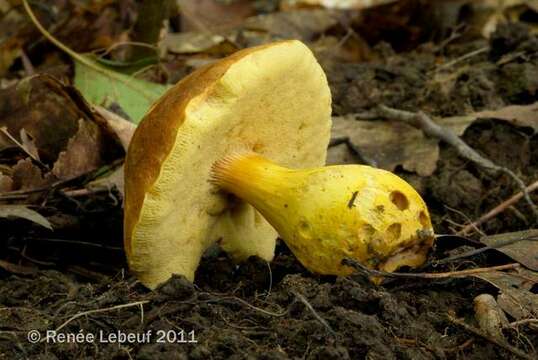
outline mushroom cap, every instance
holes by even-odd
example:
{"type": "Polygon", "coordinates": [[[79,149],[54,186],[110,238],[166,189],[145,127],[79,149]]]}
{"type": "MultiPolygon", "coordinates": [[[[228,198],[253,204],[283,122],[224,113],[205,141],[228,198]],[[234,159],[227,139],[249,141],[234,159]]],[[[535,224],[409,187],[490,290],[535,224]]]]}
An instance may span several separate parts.
{"type": "Polygon", "coordinates": [[[124,242],[130,268],[147,287],[152,288],[167,280],[173,274],[181,274],[192,281],[202,254],[208,247],[217,242],[238,261],[255,254],[269,262],[273,256],[277,233],[253,207],[219,190],[209,182],[212,165],[221,158],[232,153],[252,151],[280,164],[294,168],[306,168],[324,165],[331,126],[331,97],[325,74],[309,49],[301,41],[292,40],[273,43],[243,50],[192,73],[169,90],[153,105],[139,125],[130,143],[125,164],[125,197],[124,242]]]}

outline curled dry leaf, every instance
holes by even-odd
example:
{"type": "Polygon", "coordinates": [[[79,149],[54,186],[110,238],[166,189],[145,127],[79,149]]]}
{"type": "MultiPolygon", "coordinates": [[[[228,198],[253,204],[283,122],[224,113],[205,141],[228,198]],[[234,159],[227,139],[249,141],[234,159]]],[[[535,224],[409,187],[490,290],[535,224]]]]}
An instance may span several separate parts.
{"type": "Polygon", "coordinates": [[[241,24],[244,19],[254,14],[254,8],[252,2],[247,0],[236,0],[232,2],[228,1],[202,0],[176,0],[182,17],[182,31],[192,31],[215,32],[220,33],[224,29],[233,27],[241,24]]]}
{"type": "Polygon", "coordinates": [[[254,43],[249,43],[248,46],[255,45],[279,39],[299,39],[305,42],[312,41],[317,35],[321,34],[339,23],[339,15],[322,9],[315,9],[313,10],[300,10],[288,12],[281,12],[251,17],[245,20],[241,28],[246,31],[253,31],[258,33],[257,38],[260,42],[254,43]],[[261,32],[267,34],[265,39],[259,36],[261,32]]]}
{"type": "Polygon", "coordinates": [[[123,157],[125,152],[122,145],[129,137],[127,131],[115,130],[99,113],[93,112],[78,92],[72,87],[64,85],[50,76],[38,75],[21,81],[16,87],[0,92],[0,124],[9,134],[7,141],[18,144],[23,154],[32,155],[33,160],[28,158],[3,165],[9,170],[3,171],[2,187],[4,191],[21,190],[29,190],[46,186],[54,182],[69,179],[97,169],[123,157]]]}
{"type": "Polygon", "coordinates": [[[50,230],[52,230],[52,226],[47,219],[37,212],[26,207],[21,205],[0,205],[0,218],[6,218],[11,217],[22,218],[33,222],[50,230]]]}
{"type": "Polygon", "coordinates": [[[19,160],[16,165],[12,168],[12,190],[28,190],[42,187],[47,185],[53,182],[53,178],[50,176],[43,176],[41,169],[34,164],[31,158],[24,158],[26,159],[19,160]]]}
{"type": "Polygon", "coordinates": [[[533,229],[522,231],[489,236],[485,236],[480,239],[481,242],[503,253],[531,270],[538,271],[538,229],[533,229]]]}
{"type": "Polygon", "coordinates": [[[444,124],[449,124],[453,127],[457,126],[458,132],[461,135],[469,125],[471,125],[475,120],[489,118],[505,121],[519,127],[527,127],[532,128],[534,132],[538,132],[538,102],[527,105],[511,105],[495,110],[487,110],[473,113],[463,116],[457,116],[445,118],[440,121],[444,124]]]}
{"type": "Polygon", "coordinates": [[[7,192],[13,190],[13,181],[10,176],[6,175],[0,173],[0,193],[5,192],[7,192]]]}
{"type": "Polygon", "coordinates": [[[39,161],[40,161],[38,151],[36,146],[33,140],[33,137],[27,133],[25,129],[24,128],[19,131],[21,132],[20,133],[21,143],[26,152],[31,155],[31,157],[39,161]]]}
{"type": "Polygon", "coordinates": [[[79,127],[77,132],[69,141],[66,150],[61,152],[51,172],[59,179],[68,179],[96,170],[99,166],[103,164],[101,152],[104,146],[103,142],[103,138],[99,129],[96,123],[85,120],[79,119],[79,127]]]}
{"type": "Polygon", "coordinates": [[[126,151],[128,147],[132,137],[136,129],[136,125],[131,122],[112,112],[100,106],[95,106],[94,109],[103,119],[106,123],[107,127],[115,134],[125,151],[126,151]]]}

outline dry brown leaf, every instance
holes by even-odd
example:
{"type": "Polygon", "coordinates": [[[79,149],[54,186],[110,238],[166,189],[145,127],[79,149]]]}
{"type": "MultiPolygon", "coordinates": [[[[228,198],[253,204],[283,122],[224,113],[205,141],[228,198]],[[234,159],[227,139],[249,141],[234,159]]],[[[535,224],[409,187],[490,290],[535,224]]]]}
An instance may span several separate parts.
{"type": "MultiPolygon", "coordinates": [[[[26,153],[31,155],[35,161],[24,159],[3,174],[10,175],[12,182],[11,190],[29,190],[46,186],[54,182],[72,178],[105,165],[123,157],[126,145],[134,130],[134,126],[126,124],[118,119],[106,119],[97,112],[93,112],[78,92],[73,87],[64,85],[50,76],[38,75],[21,81],[16,87],[0,92],[0,129],[5,128],[10,137],[6,140],[18,146],[26,153]],[[50,173],[46,168],[54,168],[50,173]]],[[[4,188],[10,188],[4,178],[4,188]]],[[[7,137],[2,134],[1,140],[7,137]]]]}
{"type": "Polygon", "coordinates": [[[94,106],[94,109],[106,122],[111,131],[115,134],[125,151],[127,151],[130,141],[136,129],[136,125],[135,124],[108,110],[100,106],[94,106]]]}
{"type": "Polygon", "coordinates": [[[244,30],[256,31],[259,41],[269,41],[279,38],[284,39],[299,39],[306,42],[312,41],[317,35],[321,34],[337,24],[338,24],[338,14],[322,9],[315,9],[311,10],[300,10],[288,12],[279,12],[251,17],[245,20],[242,26],[244,30]],[[267,38],[263,40],[259,33],[267,33],[267,38]]]}
{"type": "Polygon", "coordinates": [[[79,119],[79,127],[76,135],[69,140],[66,150],[61,152],[51,172],[59,179],[69,179],[89,172],[95,170],[103,164],[101,152],[103,147],[103,139],[97,124],[85,120],[79,119]]]}
{"type": "Polygon", "coordinates": [[[498,296],[497,302],[502,309],[516,320],[537,317],[538,315],[538,301],[536,301],[537,296],[529,291],[523,291],[515,289],[510,289],[498,296]]]}
{"type": "Polygon", "coordinates": [[[11,217],[22,218],[33,222],[50,230],[52,230],[52,226],[47,219],[37,212],[26,207],[22,205],[0,205],[0,218],[6,218],[11,217]]]}
{"type": "Polygon", "coordinates": [[[20,134],[21,142],[22,146],[28,154],[31,154],[32,158],[36,159],[36,160],[40,161],[38,150],[34,142],[32,137],[28,134],[24,128],[20,130],[20,134]]]}
{"type": "Polygon", "coordinates": [[[18,161],[16,165],[12,169],[12,178],[13,184],[12,188],[15,190],[28,190],[42,187],[51,183],[51,179],[43,176],[41,169],[34,164],[31,158],[27,158],[18,161]]]}
{"type": "Polygon", "coordinates": [[[6,175],[0,173],[0,193],[5,192],[12,191],[13,189],[13,181],[10,176],[6,175]]]}
{"type": "Polygon", "coordinates": [[[527,105],[511,105],[495,110],[488,110],[472,113],[467,115],[450,117],[444,118],[439,120],[439,123],[443,125],[451,128],[459,135],[463,134],[467,127],[471,125],[475,121],[479,119],[484,119],[488,118],[500,120],[508,122],[516,126],[533,128],[534,132],[538,132],[538,102],[527,105]]]}
{"type": "Polygon", "coordinates": [[[529,230],[481,237],[480,241],[485,244],[492,247],[508,256],[531,270],[538,271],[538,230],[536,229],[529,230]],[[498,246],[508,242],[508,245],[498,246]]]}
{"type": "Polygon", "coordinates": [[[254,14],[254,10],[252,2],[247,0],[237,0],[230,3],[226,3],[213,0],[177,0],[182,18],[182,31],[195,31],[214,32],[219,31],[239,25],[246,18],[254,14]]]}
{"type": "Polygon", "coordinates": [[[187,54],[204,53],[226,41],[225,37],[221,35],[205,32],[183,32],[179,33],[167,33],[164,38],[164,45],[169,52],[179,54],[187,54]]]}
{"type": "MultiPolygon", "coordinates": [[[[364,157],[374,162],[377,167],[391,171],[401,164],[405,170],[416,172],[422,176],[429,176],[434,172],[439,155],[438,143],[436,139],[426,138],[422,131],[401,122],[393,121],[356,121],[352,119],[343,117],[333,117],[332,138],[348,137],[350,142],[356,146],[364,157]]],[[[329,155],[332,162],[339,162],[330,153],[334,150],[329,149],[329,155]]]]}

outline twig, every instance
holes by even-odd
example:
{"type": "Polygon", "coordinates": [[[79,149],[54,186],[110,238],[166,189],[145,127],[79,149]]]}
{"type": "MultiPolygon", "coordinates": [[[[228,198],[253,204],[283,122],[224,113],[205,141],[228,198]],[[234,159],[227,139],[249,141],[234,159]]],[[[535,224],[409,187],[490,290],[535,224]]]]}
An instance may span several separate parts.
{"type": "Polygon", "coordinates": [[[90,310],[78,313],[72,316],[53,331],[57,332],[66,326],[71,322],[76,319],[80,317],[92,314],[106,312],[136,306],[141,306],[149,302],[149,300],[140,301],[131,303],[123,304],[105,308],[99,309],[90,310]]]}
{"type": "Polygon", "coordinates": [[[303,295],[296,291],[291,291],[307,308],[320,323],[334,336],[338,335],[336,333],[328,323],[317,313],[313,307],[303,295]]]}
{"type": "Polygon", "coordinates": [[[531,318],[527,319],[523,319],[518,321],[515,321],[507,325],[509,326],[506,327],[510,327],[514,328],[517,327],[521,325],[532,324],[536,324],[538,323],[538,319],[536,318],[531,318]]]}
{"type": "Polygon", "coordinates": [[[479,330],[474,327],[469,325],[462,321],[448,314],[447,316],[450,322],[451,322],[462,327],[466,330],[489,341],[506,350],[524,359],[533,360],[537,358],[525,353],[518,348],[514,347],[507,343],[498,339],[491,337],[479,330]]]}
{"type": "Polygon", "coordinates": [[[458,63],[466,60],[472,57],[479,55],[488,51],[490,46],[486,46],[475,50],[461,56],[451,61],[440,66],[433,71],[436,72],[447,69],[453,66],[458,63]]]}
{"type": "MultiPolygon", "coordinates": [[[[524,193],[521,191],[504,201],[500,204],[473,222],[466,225],[460,230],[456,233],[465,235],[469,231],[475,228],[499,214],[504,211],[509,207],[517,203],[520,199],[524,197],[524,193]]],[[[538,189],[538,180],[526,187],[527,193],[531,193],[538,189]]]]}
{"type": "MultiPolygon", "coordinates": [[[[238,297],[232,296],[228,296],[230,297],[216,297],[218,298],[212,300],[208,300],[208,302],[216,302],[229,300],[233,300],[239,302],[244,305],[252,309],[267,315],[275,317],[280,317],[285,316],[288,312],[287,310],[280,313],[277,313],[265,310],[255,306],[242,299],[238,297]]],[[[206,293],[212,296],[216,296],[214,295],[216,294],[206,293]]]]}
{"type": "Polygon", "coordinates": [[[490,267],[482,268],[476,268],[457,271],[434,273],[409,273],[389,272],[367,268],[362,264],[355,260],[350,258],[345,258],[342,262],[343,265],[350,266],[360,271],[369,275],[378,276],[397,278],[416,278],[433,279],[452,278],[465,277],[471,275],[498,270],[505,270],[518,268],[522,265],[518,263],[513,263],[490,267]]]}
{"type": "Polygon", "coordinates": [[[11,263],[0,259],[0,268],[5,270],[11,273],[19,275],[31,275],[36,273],[37,271],[36,269],[24,266],[11,263]]]}
{"type": "Polygon", "coordinates": [[[468,159],[485,168],[498,172],[502,172],[510,176],[517,184],[520,188],[535,217],[538,222],[538,209],[530,197],[525,184],[512,170],[498,165],[480,155],[453,132],[449,129],[443,127],[434,122],[431,118],[421,111],[414,113],[402,110],[390,108],[381,104],[377,109],[377,112],[384,117],[402,121],[422,130],[426,134],[438,138],[447,143],[455,147],[460,155],[468,159]]]}
{"type": "Polygon", "coordinates": [[[269,275],[269,279],[268,290],[267,290],[265,298],[269,297],[270,293],[271,294],[273,282],[273,276],[270,262],[266,261],[267,267],[268,267],[269,275]]]}
{"type": "Polygon", "coordinates": [[[42,163],[38,157],[30,151],[12,135],[10,133],[7,128],[8,127],[0,127],[0,132],[1,132],[18,147],[23,151],[32,159],[43,169],[49,170],[48,169],[48,167],[43,163],[42,163]]]}

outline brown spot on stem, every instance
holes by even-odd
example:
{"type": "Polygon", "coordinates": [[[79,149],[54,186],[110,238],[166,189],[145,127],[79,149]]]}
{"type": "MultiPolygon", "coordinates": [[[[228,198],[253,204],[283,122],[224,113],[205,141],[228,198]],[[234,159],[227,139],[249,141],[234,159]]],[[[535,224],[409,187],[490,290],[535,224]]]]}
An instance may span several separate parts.
{"type": "Polygon", "coordinates": [[[352,193],[352,196],[347,205],[348,208],[350,209],[355,206],[354,203],[358,194],[358,191],[356,191],[352,193]]]}

